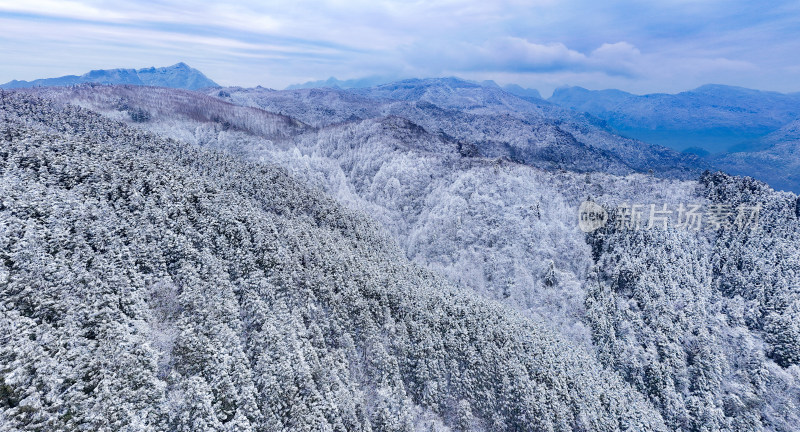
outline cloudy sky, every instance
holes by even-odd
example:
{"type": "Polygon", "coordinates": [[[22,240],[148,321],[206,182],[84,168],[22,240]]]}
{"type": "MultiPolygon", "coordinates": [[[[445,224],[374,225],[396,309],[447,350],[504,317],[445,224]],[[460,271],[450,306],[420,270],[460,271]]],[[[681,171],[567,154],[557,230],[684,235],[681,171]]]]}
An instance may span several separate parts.
{"type": "Polygon", "coordinates": [[[776,0],[762,4],[749,0],[663,0],[659,1],[583,0],[453,0],[431,1],[359,0],[306,1],[298,0],[279,2],[242,0],[228,5],[215,2],[166,0],[132,2],[83,0],[0,0],[0,82],[77,74],[100,68],[164,66],[184,61],[223,85],[283,87],[295,83],[334,77],[348,79],[375,76],[390,78],[454,76],[477,80],[492,79],[501,84],[516,83],[541,90],[545,96],[558,86],[578,85],[594,89],[617,88],[637,93],[683,91],[709,82],[788,92],[800,91],[800,2],[776,0]]]}

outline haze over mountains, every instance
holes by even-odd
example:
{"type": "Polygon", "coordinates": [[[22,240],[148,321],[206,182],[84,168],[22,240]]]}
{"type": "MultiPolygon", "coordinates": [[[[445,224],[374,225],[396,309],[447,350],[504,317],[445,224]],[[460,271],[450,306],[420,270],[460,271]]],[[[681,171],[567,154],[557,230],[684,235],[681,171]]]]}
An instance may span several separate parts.
{"type": "Polygon", "coordinates": [[[616,131],[630,137],[680,150],[693,148],[712,153],[722,153],[730,150],[745,151],[755,148],[753,141],[777,130],[800,117],[800,94],[786,94],[719,85],[705,85],[696,89],[675,94],[661,94],[635,95],[618,90],[605,90],[593,91],[575,87],[557,89],[548,101],[580,111],[589,113],[606,121],[608,125],[616,131]]]}
{"type": "Polygon", "coordinates": [[[714,156],[712,164],[731,174],[752,176],[767,182],[775,189],[799,191],[800,179],[800,120],[795,120],[778,130],[758,139],[748,143],[749,151],[737,151],[714,156]]]}

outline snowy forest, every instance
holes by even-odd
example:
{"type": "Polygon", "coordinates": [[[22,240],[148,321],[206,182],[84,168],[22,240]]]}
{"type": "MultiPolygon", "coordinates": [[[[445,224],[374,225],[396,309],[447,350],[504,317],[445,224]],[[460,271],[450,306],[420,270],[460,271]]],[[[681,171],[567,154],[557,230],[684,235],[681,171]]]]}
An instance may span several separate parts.
{"type": "Polygon", "coordinates": [[[5,431],[743,431],[800,431],[800,198],[759,181],[714,170],[704,158],[617,135],[598,118],[533,98],[521,98],[498,88],[455,79],[407,80],[360,89],[321,88],[286,90],[228,87],[198,91],[146,86],[88,84],[0,91],[0,430],[5,431]],[[621,208],[631,203],[676,208],[690,203],[707,208],[759,208],[757,225],[742,230],[732,213],[695,231],[672,223],[662,229],[623,229],[621,208]],[[609,213],[608,223],[589,233],[578,228],[579,206],[588,199],[609,213]]]}

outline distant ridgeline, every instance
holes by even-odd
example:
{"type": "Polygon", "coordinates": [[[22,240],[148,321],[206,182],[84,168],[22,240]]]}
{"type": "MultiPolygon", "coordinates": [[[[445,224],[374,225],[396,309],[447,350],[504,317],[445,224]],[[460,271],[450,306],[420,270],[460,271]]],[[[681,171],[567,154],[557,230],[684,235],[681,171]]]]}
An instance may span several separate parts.
{"type": "Polygon", "coordinates": [[[84,83],[141,85],[148,86],[155,86],[193,90],[220,86],[208,78],[201,72],[181,62],[168,67],[133,69],[94,70],[80,76],[71,75],[54,78],[39,79],[31,81],[22,81],[14,80],[0,86],[6,89],[53,86],[66,86],[84,83]]]}
{"type": "Polygon", "coordinates": [[[764,149],[758,139],[800,118],[800,93],[786,94],[721,85],[704,85],[693,90],[672,94],[661,93],[642,95],[637,95],[618,90],[589,90],[579,87],[558,88],[547,101],[569,108],[588,113],[603,120],[617,132],[643,141],[676,149],[714,153],[733,151],[750,151],[764,149]]]}

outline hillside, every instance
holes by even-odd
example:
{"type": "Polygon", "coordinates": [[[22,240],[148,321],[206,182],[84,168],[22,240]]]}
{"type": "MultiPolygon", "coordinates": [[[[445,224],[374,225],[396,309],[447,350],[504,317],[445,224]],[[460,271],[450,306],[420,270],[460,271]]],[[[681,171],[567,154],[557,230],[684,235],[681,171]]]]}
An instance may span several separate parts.
{"type": "Polygon", "coordinates": [[[133,429],[138,430],[406,430],[435,427],[517,430],[524,429],[663,430],[659,415],[615,376],[545,329],[491,304],[460,293],[444,280],[407,262],[373,223],[289,178],[282,169],[243,162],[217,153],[201,151],[136,130],[76,108],[60,107],[19,94],[0,93],[2,155],[1,264],[2,330],[0,419],[11,430],[133,429]]]}
{"type": "MultiPolygon", "coordinates": [[[[207,95],[138,87],[81,87],[35,91],[59,102],[80,104],[139,128],[185,140],[196,148],[221,150],[241,158],[285,167],[292,177],[359,213],[344,217],[356,221],[365,213],[378,223],[370,228],[388,235],[368,238],[367,256],[384,254],[372,248],[384,244],[396,254],[388,260],[410,260],[426,270],[456,297],[498,300],[497,312],[537,323],[537,332],[546,332],[620,377],[659,412],[669,430],[710,429],[740,431],[792,431],[800,423],[795,408],[800,405],[800,335],[795,325],[800,289],[792,275],[798,273],[798,196],[775,192],[760,182],[713,173],[688,182],[643,174],[620,175],[549,170],[501,158],[487,158],[466,149],[462,141],[441,133],[434,133],[407,118],[393,114],[308,127],[302,125],[323,118],[326,107],[336,107],[332,115],[344,117],[356,107],[369,107],[371,98],[341,92],[236,90],[223,100],[266,94],[281,97],[268,99],[282,116],[261,109],[241,108],[252,114],[249,125],[276,125],[268,128],[229,127],[240,115],[230,102],[202,103],[207,95]],[[612,213],[623,203],[717,206],[762,205],[761,232],[712,229],[631,232],[612,225],[588,236],[576,228],[577,206],[589,196],[612,213]],[[112,102],[123,96],[130,109],[158,113],[141,122],[117,110],[112,102]],[[302,123],[284,115],[294,111],[307,114],[302,123]],[[189,106],[204,107],[196,116],[183,115],[189,106]],[[447,282],[427,270],[448,278],[447,282]]],[[[443,414],[415,401],[410,409],[416,422],[454,425],[451,414],[443,414]]],[[[258,182],[258,175],[249,173],[246,182],[258,182]]],[[[483,377],[497,381],[497,370],[483,377]]],[[[475,430],[486,430],[486,423],[478,422],[475,430]]],[[[498,319],[481,315],[478,321],[498,319]]],[[[252,187],[270,189],[268,183],[252,187]]]]}
{"type": "MultiPolygon", "coordinates": [[[[312,129],[277,126],[278,133],[259,134],[264,128],[229,127],[235,123],[235,107],[225,102],[206,103],[206,95],[135,87],[80,88],[39,90],[35,92],[56,100],[81,105],[136,126],[206,148],[218,149],[256,161],[281,164],[298,178],[327,193],[350,208],[362,211],[381,223],[411,259],[448,276],[450,280],[553,325],[577,343],[590,346],[588,330],[582,320],[584,295],[581,285],[592,259],[582,233],[572,223],[578,204],[589,195],[620,203],[626,199],[646,200],[654,196],[672,202],[691,199],[694,183],[680,180],[663,181],[648,175],[618,177],[600,172],[589,174],[554,172],[501,158],[486,158],[461,141],[430,132],[408,119],[394,115],[380,116],[371,100],[336,91],[279,92],[259,90],[233,92],[228,100],[237,100],[237,95],[277,93],[280,113],[305,113],[303,119],[312,123],[327,111],[334,118],[356,111],[375,114],[375,118],[345,121],[312,129]],[[123,98],[133,111],[163,112],[139,123],[114,107],[123,98]],[[559,283],[547,285],[544,281],[552,269],[559,274],[559,283]],[[202,106],[204,112],[190,117],[180,114],[202,106]]],[[[253,112],[252,125],[272,125],[276,116],[270,112],[239,107],[253,112]]]]}

